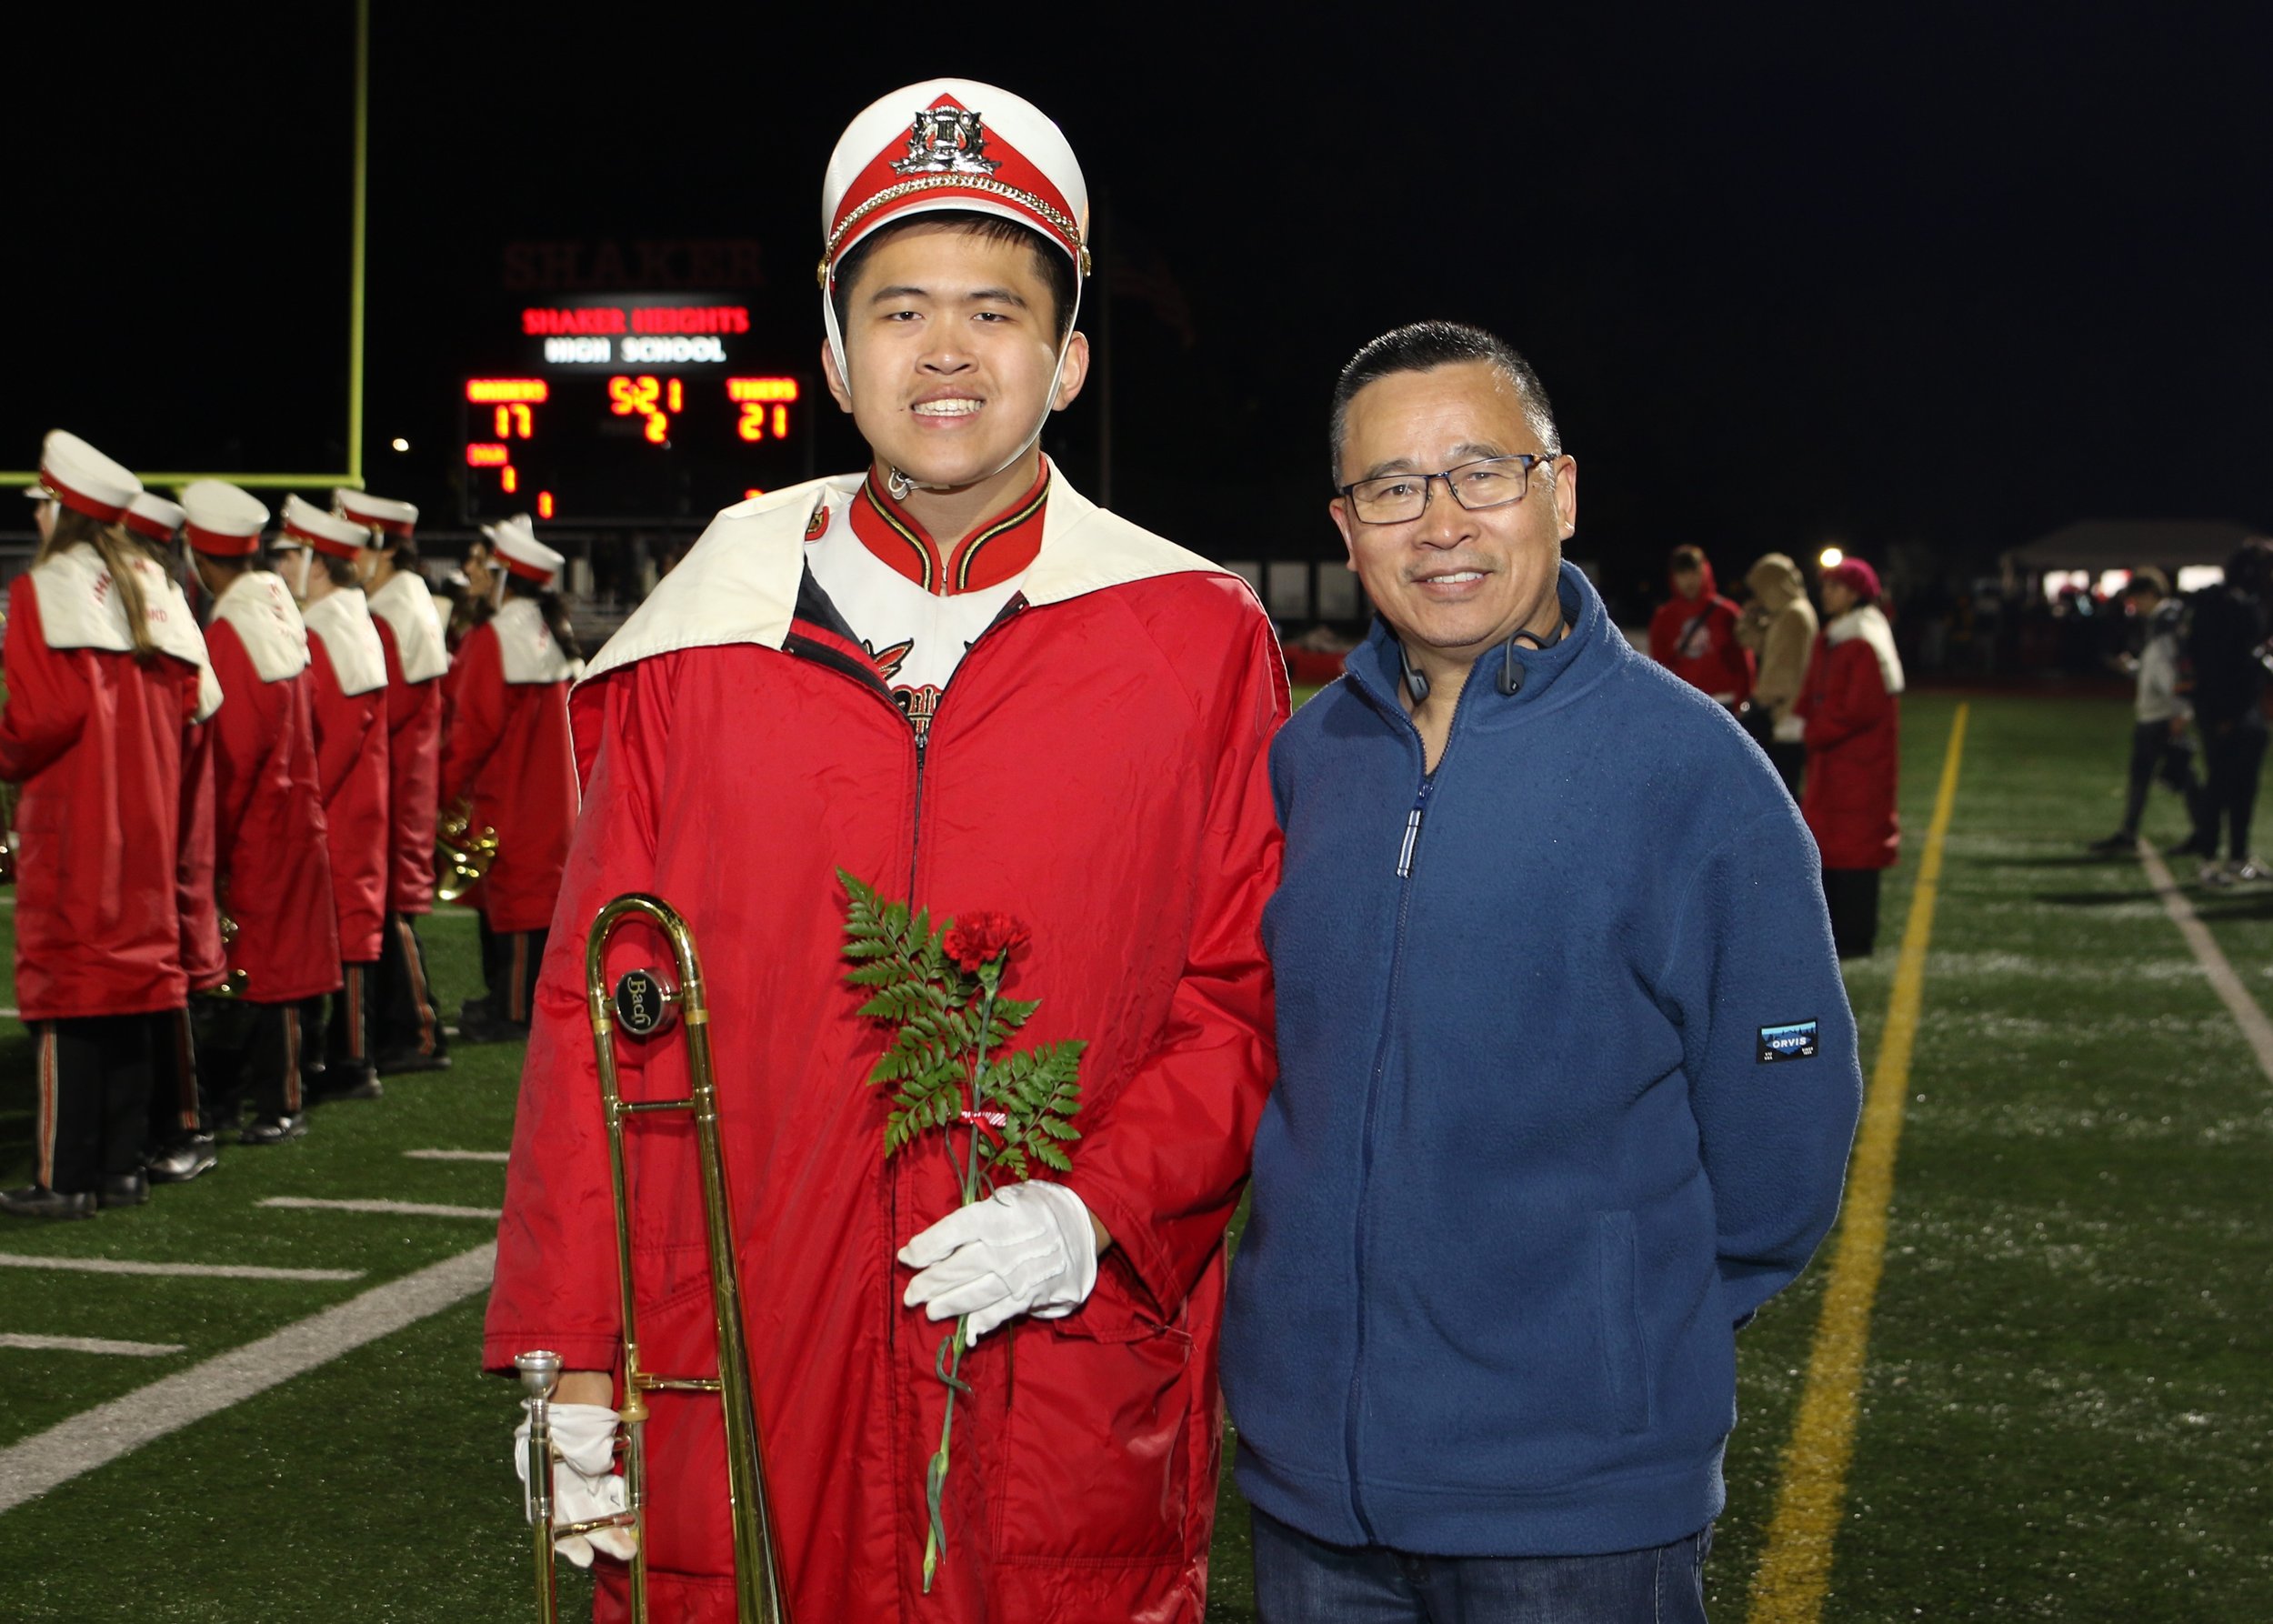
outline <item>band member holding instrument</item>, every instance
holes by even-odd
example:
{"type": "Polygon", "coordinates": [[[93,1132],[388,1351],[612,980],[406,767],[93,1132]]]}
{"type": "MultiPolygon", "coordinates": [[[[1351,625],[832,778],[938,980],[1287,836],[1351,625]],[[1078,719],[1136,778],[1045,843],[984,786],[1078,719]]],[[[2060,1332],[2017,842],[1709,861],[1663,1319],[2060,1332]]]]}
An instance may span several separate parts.
{"type": "MultiPolygon", "coordinates": [[[[176,887],[181,924],[181,954],[188,993],[207,991],[225,979],[227,968],[215,898],[210,713],[184,737],[176,887]]],[[[208,1104],[201,1089],[191,1017],[186,999],[181,1007],[153,1016],[150,1123],[145,1164],[152,1184],[188,1182],[218,1163],[208,1104]]],[[[168,590],[185,617],[191,611],[177,584],[183,563],[178,538],[185,516],[180,506],[145,491],[130,503],[124,522],[128,531],[166,576],[168,590]]],[[[218,707],[220,690],[208,667],[200,674],[211,706],[218,707]]]]}
{"type": "Polygon", "coordinates": [[[226,947],[234,999],[206,999],[200,1052],[210,1058],[218,1126],[232,1126],[243,1098],[251,1097],[255,1116],[238,1136],[247,1145],[275,1145],[306,1131],[300,1066],[302,1000],[341,989],[339,942],[311,716],[314,683],[305,626],[285,582],[255,564],[266,509],[244,491],[220,481],[201,479],[182,492],[195,566],[214,604],[206,637],[225,698],[214,736],[216,885],[221,911],[235,926],[226,947]]]}
{"type": "Polygon", "coordinates": [[[434,897],[434,834],[437,821],[444,682],[449,659],[433,594],[420,570],[415,532],[419,510],[409,503],[343,488],[333,491],[335,511],[367,528],[359,566],[387,665],[389,850],[386,907],[373,1007],[374,1044],[381,1074],[443,1068],[448,1062],[440,1014],[415,924],[432,910],[434,897]]]}
{"type": "Polygon", "coordinates": [[[461,1007],[460,1040],[476,1043],[524,1038],[529,1030],[531,999],[577,812],[577,786],[566,709],[566,688],[582,668],[581,651],[556,588],[565,558],[537,540],[526,516],[484,527],[495,555],[489,576],[493,614],[466,636],[448,677],[448,723],[442,754],[440,803],[445,814],[466,805],[472,828],[496,831],[497,853],[486,877],[467,899],[479,907],[486,993],[461,1007]]]}
{"type": "MultiPolygon", "coordinates": [[[[723,1153],[740,1247],[751,1378],[793,1618],[821,1619],[1196,1619],[1201,1613],[1217,1468],[1216,1347],[1227,1225],[1272,1070],[1268,983],[1258,925],[1278,864],[1263,751],[1287,703],[1270,626],[1245,583],[1083,498],[1038,448],[1046,418],[1079,393],[1088,356],[1074,320],[1087,260],[1086,183],[1065,137],[1036,108],[999,88],[946,79],[895,92],[855,119],[830,161],[824,194],[824,373],[873,453],[869,467],[729,506],[605,649],[571,701],[587,791],[545,967],[516,1126],[484,1362],[501,1372],[530,1348],[562,1356],[553,1426],[582,1405],[606,1416],[622,1356],[604,1138],[579,939],[603,903],[631,891],[674,902],[703,944],[723,1153]],[[958,1214],[955,1175],[938,1145],[884,1158],[888,1093],[866,1084],[883,1041],[843,980],[840,867],[940,916],[1001,909],[1031,929],[1005,990],[1042,1003],[1026,1037],[1086,1039],[1074,1171],[1053,1183],[1014,1183],[958,1214]],[[946,1553],[925,1595],[926,1467],[942,1435],[941,1325],[966,1308],[987,1328],[959,1366],[974,1431],[943,1487],[946,1553]]],[[[650,1572],[658,1620],[733,1618],[717,1400],[665,1391],[649,1395],[650,1572]]],[[[712,1341],[691,1136],[643,1126],[628,1134],[642,1365],[702,1370],[712,1341]]],[[[634,1100],[686,1092],[684,1054],[626,1055],[624,1089],[634,1100]]],[[[608,980],[665,957],[652,929],[627,926],[606,958],[608,980]]],[[[623,1569],[601,1564],[599,1616],[623,1617],[623,1569]]]]}
{"type": "Polygon", "coordinates": [[[15,910],[16,1001],[37,1042],[35,1185],[0,1193],[0,1213],[40,1218],[88,1218],[102,1206],[137,1204],[148,1198],[142,1161],[149,1118],[154,1018],[181,1006],[186,992],[176,900],[183,746],[215,692],[204,681],[206,650],[180,596],[120,524],[140,484],[126,469],[75,436],[56,430],[42,445],[38,559],[10,586],[4,658],[7,694],[0,717],[0,777],[23,787],[15,823],[21,837],[15,910]]]}
{"type": "Polygon", "coordinates": [[[378,1098],[383,1091],[373,1061],[370,1006],[386,909],[388,858],[386,667],[382,642],[355,569],[370,534],[364,526],[287,496],[278,544],[286,582],[302,613],[310,652],[311,716],[342,957],[342,986],[325,1025],[321,997],[303,1004],[304,1077],[313,1100],[378,1098]]]}

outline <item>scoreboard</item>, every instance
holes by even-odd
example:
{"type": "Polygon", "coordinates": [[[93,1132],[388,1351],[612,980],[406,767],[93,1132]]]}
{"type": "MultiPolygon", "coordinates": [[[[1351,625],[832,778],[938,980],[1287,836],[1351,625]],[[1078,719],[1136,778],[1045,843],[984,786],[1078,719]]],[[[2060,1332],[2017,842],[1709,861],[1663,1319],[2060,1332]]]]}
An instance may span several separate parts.
{"type": "Polygon", "coordinates": [[[815,379],[764,362],[751,340],[747,306],[676,295],[632,294],[521,310],[521,365],[511,372],[466,378],[461,392],[464,516],[467,523],[525,511],[541,520],[605,523],[700,520],[746,496],[813,476],[815,379]]]}

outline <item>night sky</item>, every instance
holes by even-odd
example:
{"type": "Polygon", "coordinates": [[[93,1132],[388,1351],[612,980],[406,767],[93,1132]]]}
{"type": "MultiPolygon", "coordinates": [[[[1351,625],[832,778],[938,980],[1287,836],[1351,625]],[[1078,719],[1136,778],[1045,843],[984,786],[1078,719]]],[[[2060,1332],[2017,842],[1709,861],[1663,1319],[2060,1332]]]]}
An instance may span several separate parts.
{"type": "MultiPolygon", "coordinates": [[[[510,359],[520,296],[500,286],[508,242],[756,239],[767,285],[746,298],[782,370],[815,369],[819,175],[845,120],[894,85],[943,72],[1001,83],[1051,112],[1083,158],[1113,263],[1137,274],[1115,303],[1113,505],[1188,546],[1224,557],[1334,556],[1322,431],[1333,374],[1358,344],[1397,322],[1442,315],[1493,326],[1535,360],[1583,470],[1579,556],[1638,582],[1677,541],[1704,544],[1732,576],[1762,549],[1913,550],[1960,573],[2063,523],[2088,517],[2202,517],[2273,525],[2271,26],[2199,8],[2072,5],[1787,11],[1312,8],[1268,27],[1237,6],[1036,12],[926,7],[922,25],[842,7],[786,27],[764,7],[657,5],[587,16],[376,2],[373,29],[367,477],[452,519],[458,380],[510,359]]],[[[11,110],[20,152],[10,270],[18,309],[0,466],[29,466],[43,429],[65,425],[139,467],[332,469],[342,457],[353,12],[337,4],[150,16],[87,6],[30,36],[11,110]]],[[[1046,441],[1076,484],[1097,485],[1099,414],[1085,397],[1046,441]]],[[[820,465],[854,466],[857,443],[830,423],[820,465]]]]}

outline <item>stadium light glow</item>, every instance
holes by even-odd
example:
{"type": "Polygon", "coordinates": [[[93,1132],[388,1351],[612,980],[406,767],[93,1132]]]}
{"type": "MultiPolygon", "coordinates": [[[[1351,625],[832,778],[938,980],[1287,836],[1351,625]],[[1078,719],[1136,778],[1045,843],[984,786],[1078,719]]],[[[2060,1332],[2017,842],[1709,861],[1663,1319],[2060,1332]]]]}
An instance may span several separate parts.
{"type": "Polygon", "coordinates": [[[1824,547],[1819,556],[1819,564],[1822,568],[1827,570],[1835,567],[1844,561],[1845,555],[1842,549],[1836,546],[1824,547]]]}

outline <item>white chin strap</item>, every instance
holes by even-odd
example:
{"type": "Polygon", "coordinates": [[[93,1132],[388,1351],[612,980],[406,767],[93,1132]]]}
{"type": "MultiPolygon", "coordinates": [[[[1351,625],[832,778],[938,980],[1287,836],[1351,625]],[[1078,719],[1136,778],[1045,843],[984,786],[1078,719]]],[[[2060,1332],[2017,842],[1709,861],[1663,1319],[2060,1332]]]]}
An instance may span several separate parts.
{"type": "MultiPolygon", "coordinates": [[[[997,467],[968,484],[983,483],[1014,466],[1036,445],[1050,418],[1071,341],[1077,326],[1086,279],[1076,265],[1072,309],[1068,316],[1041,413],[1031,432],[997,467]]],[[[847,362],[845,342],[836,316],[832,296],[835,274],[833,268],[823,292],[825,330],[848,403],[852,397],[851,375],[847,362]]],[[[913,490],[944,491],[957,487],[919,481],[896,466],[886,465],[887,493],[896,500],[903,500],[913,490]]]]}
{"type": "Polygon", "coordinates": [[[306,595],[313,556],[313,548],[300,548],[298,554],[297,567],[294,593],[295,597],[305,599],[306,595]]]}
{"type": "Polygon", "coordinates": [[[495,566],[493,585],[490,595],[490,603],[493,609],[502,608],[507,572],[502,562],[495,566]]]}

